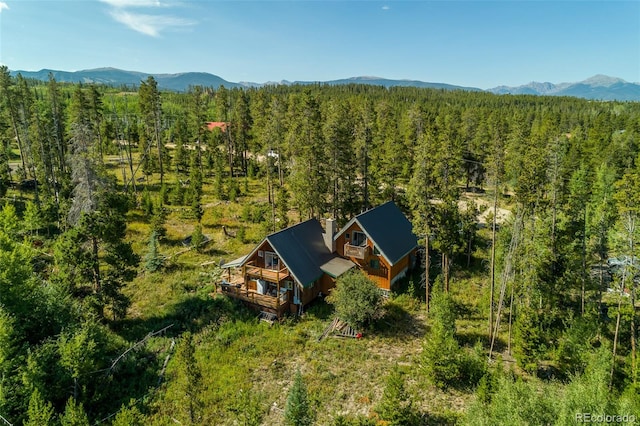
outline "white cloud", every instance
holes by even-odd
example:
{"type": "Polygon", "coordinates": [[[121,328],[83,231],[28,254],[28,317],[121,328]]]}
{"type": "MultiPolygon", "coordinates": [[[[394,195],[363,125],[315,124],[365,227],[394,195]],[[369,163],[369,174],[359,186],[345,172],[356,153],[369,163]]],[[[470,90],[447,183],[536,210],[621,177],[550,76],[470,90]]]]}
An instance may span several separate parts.
{"type": "Polygon", "coordinates": [[[148,14],[130,11],[133,9],[150,9],[167,8],[173,6],[164,0],[98,0],[111,6],[110,14],[114,20],[125,25],[133,30],[152,37],[159,37],[164,30],[192,25],[195,22],[166,14],[148,14]]]}
{"type": "Polygon", "coordinates": [[[9,8],[8,4],[5,2],[1,2],[0,0],[0,12],[1,14],[2,10],[8,10],[9,8]]]}
{"type": "Polygon", "coordinates": [[[383,5],[385,6],[382,6],[382,10],[390,10],[391,8],[391,7],[387,5],[383,5]]]}
{"type": "Polygon", "coordinates": [[[160,7],[164,5],[158,0],[98,0],[104,3],[108,4],[116,8],[139,7],[160,7]]]}
{"type": "Polygon", "coordinates": [[[193,22],[183,19],[165,15],[153,15],[134,13],[128,12],[122,9],[116,9],[111,12],[111,16],[117,21],[140,33],[154,37],[158,37],[162,31],[168,28],[193,25],[193,22]]]}

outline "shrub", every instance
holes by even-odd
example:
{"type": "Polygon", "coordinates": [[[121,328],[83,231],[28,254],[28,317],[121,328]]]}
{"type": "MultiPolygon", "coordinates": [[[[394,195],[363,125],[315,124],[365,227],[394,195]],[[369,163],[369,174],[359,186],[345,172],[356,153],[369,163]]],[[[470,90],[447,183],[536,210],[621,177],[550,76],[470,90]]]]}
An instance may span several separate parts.
{"type": "Polygon", "coordinates": [[[357,329],[361,328],[369,324],[379,316],[382,302],[382,296],[376,284],[365,276],[361,271],[351,271],[338,278],[335,288],[327,299],[328,302],[334,305],[337,316],[351,326],[357,329]]]}

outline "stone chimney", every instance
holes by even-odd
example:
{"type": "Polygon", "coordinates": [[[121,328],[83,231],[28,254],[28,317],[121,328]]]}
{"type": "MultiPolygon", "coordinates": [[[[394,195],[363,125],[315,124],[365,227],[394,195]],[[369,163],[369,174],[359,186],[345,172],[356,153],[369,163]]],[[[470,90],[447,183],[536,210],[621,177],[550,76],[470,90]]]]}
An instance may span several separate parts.
{"type": "Polygon", "coordinates": [[[336,233],[336,223],[334,219],[325,219],[325,232],[323,235],[324,241],[326,246],[329,250],[332,253],[336,251],[335,243],[334,241],[334,237],[336,233]]]}

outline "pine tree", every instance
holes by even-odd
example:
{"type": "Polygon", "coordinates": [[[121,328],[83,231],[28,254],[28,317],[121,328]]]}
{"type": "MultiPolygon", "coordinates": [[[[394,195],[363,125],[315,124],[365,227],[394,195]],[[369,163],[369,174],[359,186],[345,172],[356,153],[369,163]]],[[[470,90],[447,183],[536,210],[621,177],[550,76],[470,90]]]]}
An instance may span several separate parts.
{"type": "Polygon", "coordinates": [[[61,426],[89,426],[89,420],[85,411],[82,404],[77,402],[74,398],[69,398],[66,404],[64,412],[60,418],[60,422],[61,426]]]}
{"type": "Polygon", "coordinates": [[[293,384],[289,391],[286,402],[284,414],[285,419],[284,426],[309,426],[313,424],[314,420],[314,415],[308,395],[306,386],[299,370],[295,373],[293,384]]]}
{"type": "Polygon", "coordinates": [[[54,419],[54,410],[50,402],[44,400],[39,390],[35,389],[32,393],[29,401],[26,419],[23,424],[25,426],[38,426],[49,425],[54,419]]]}
{"type": "MultiPolygon", "coordinates": [[[[164,148],[161,139],[162,107],[162,102],[160,94],[158,90],[157,83],[153,76],[149,76],[146,81],[142,81],[139,88],[139,102],[140,108],[145,124],[145,138],[154,141],[157,149],[156,152],[160,176],[160,183],[163,184],[164,180],[164,171],[163,162],[166,156],[164,148]]],[[[152,156],[150,147],[142,153],[142,155],[152,156]]]]}
{"type": "Polygon", "coordinates": [[[143,426],[147,424],[144,416],[140,411],[135,404],[135,400],[131,400],[127,406],[123,405],[120,410],[115,417],[112,423],[112,426],[143,426]]]}
{"type": "Polygon", "coordinates": [[[0,213],[0,231],[4,232],[8,237],[17,238],[20,226],[20,222],[16,212],[15,206],[10,203],[5,203],[0,213]]]}
{"type": "Polygon", "coordinates": [[[322,134],[321,117],[318,100],[311,92],[305,92],[302,96],[291,96],[288,114],[289,127],[287,135],[287,152],[291,165],[291,172],[288,181],[290,185],[293,203],[297,208],[301,218],[319,217],[324,211],[328,185],[326,170],[326,161],[322,134]]]}
{"type": "Polygon", "coordinates": [[[413,410],[411,398],[405,388],[405,381],[401,371],[396,363],[386,381],[386,385],[380,402],[375,409],[380,419],[390,426],[402,426],[415,424],[415,414],[413,410]]]}
{"type": "Polygon", "coordinates": [[[203,390],[202,385],[202,374],[195,357],[195,348],[191,332],[185,332],[182,336],[177,347],[175,360],[177,367],[177,380],[178,390],[180,397],[179,406],[189,424],[195,424],[199,422],[202,414],[203,406],[201,396],[203,390]]]}
{"type": "Polygon", "coordinates": [[[145,269],[149,272],[155,272],[162,268],[164,264],[165,258],[163,255],[158,252],[158,236],[156,232],[152,231],[149,242],[147,252],[144,259],[145,261],[145,269]]]}
{"type": "Polygon", "coordinates": [[[202,226],[198,223],[194,228],[194,230],[191,237],[191,246],[197,250],[200,251],[204,242],[204,236],[202,232],[202,226]]]}
{"type": "Polygon", "coordinates": [[[36,234],[37,236],[39,230],[43,227],[43,221],[38,207],[35,203],[31,202],[27,202],[25,210],[23,216],[23,228],[31,235],[36,234]]]}
{"type": "Polygon", "coordinates": [[[460,363],[461,351],[455,336],[455,307],[450,295],[442,290],[436,281],[432,298],[430,314],[431,324],[431,330],[423,345],[422,364],[428,378],[438,387],[445,388],[453,384],[460,376],[460,363]]]}

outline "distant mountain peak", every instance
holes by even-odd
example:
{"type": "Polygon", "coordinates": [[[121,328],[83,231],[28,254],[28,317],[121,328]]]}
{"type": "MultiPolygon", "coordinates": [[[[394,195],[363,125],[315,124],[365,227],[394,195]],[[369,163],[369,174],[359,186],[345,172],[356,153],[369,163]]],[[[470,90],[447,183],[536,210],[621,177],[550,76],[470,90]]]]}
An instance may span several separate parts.
{"type": "Polygon", "coordinates": [[[581,82],[585,84],[596,87],[609,87],[615,84],[622,83],[627,83],[626,81],[620,78],[613,77],[601,74],[598,74],[581,82]]]}
{"type": "MultiPolygon", "coordinates": [[[[436,83],[407,79],[389,79],[368,75],[329,81],[272,81],[265,83],[242,82],[236,83],[227,81],[218,76],[205,72],[184,72],[172,74],[145,73],[136,71],[126,71],[111,67],[103,67],[72,72],[47,69],[36,71],[11,71],[12,75],[20,73],[26,78],[47,81],[50,73],[60,82],[76,82],[131,86],[136,87],[149,76],[154,76],[158,83],[158,87],[165,90],[185,91],[194,86],[235,88],[240,87],[262,87],[266,85],[316,84],[337,85],[363,84],[387,87],[405,87],[428,88],[442,90],[484,91],[473,87],[465,87],[442,83],[436,83]]],[[[531,82],[525,85],[515,87],[499,86],[485,91],[497,94],[565,96],[596,100],[640,101],[640,83],[631,83],[619,78],[599,74],[582,81],[573,83],[531,82]]]]}
{"type": "Polygon", "coordinates": [[[487,91],[497,94],[515,94],[539,95],[556,96],[568,96],[589,99],[611,101],[609,100],[628,101],[640,101],[640,84],[634,83],[630,83],[622,79],[601,74],[599,74],[582,81],[573,83],[564,83],[556,84],[547,82],[543,83],[535,82],[531,82],[525,85],[515,87],[501,86],[489,89],[487,91]]]}

